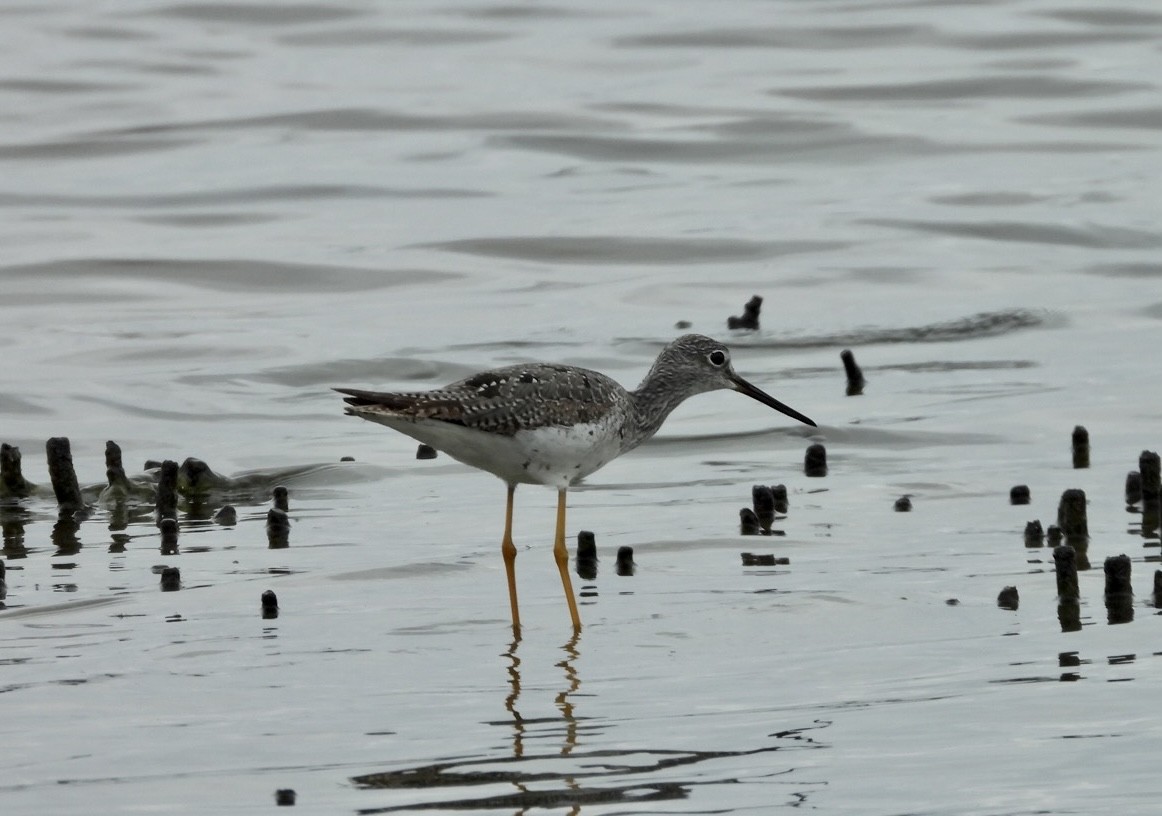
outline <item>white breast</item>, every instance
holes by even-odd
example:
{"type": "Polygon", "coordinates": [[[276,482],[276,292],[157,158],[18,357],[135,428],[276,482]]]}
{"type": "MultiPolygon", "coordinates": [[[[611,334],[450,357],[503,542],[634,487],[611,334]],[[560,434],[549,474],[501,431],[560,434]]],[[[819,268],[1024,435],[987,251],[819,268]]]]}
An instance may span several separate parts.
{"type": "Polygon", "coordinates": [[[423,442],[470,466],[487,471],[510,483],[527,483],[566,488],[613,460],[621,453],[621,437],[618,422],[608,421],[568,426],[550,426],[520,431],[511,436],[486,432],[436,420],[412,419],[380,414],[364,416],[423,442]]]}

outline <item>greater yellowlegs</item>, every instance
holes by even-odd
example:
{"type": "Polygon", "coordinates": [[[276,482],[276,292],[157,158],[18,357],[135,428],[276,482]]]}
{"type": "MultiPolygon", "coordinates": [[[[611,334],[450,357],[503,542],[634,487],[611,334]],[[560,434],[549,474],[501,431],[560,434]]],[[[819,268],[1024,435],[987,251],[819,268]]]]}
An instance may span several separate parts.
{"type": "Polygon", "coordinates": [[[573,366],[527,363],[481,372],[439,389],[417,392],[380,392],[343,388],[334,389],[346,396],[346,413],[388,426],[446,453],[457,460],[500,477],[507,485],[505,525],[501,548],[505,564],[514,630],[520,627],[514,567],[516,552],[512,539],[513,498],[517,483],[540,484],[558,489],[554,553],[575,630],[581,626],[569,576],[565,540],[566,491],[569,487],[654,435],[669,414],[683,401],[696,394],[722,389],[733,389],[812,427],[816,423],[741,378],[732,368],[729,350],[720,342],[698,334],[681,336],[664,348],[637,390],[629,391],[602,373],[573,366]]]}

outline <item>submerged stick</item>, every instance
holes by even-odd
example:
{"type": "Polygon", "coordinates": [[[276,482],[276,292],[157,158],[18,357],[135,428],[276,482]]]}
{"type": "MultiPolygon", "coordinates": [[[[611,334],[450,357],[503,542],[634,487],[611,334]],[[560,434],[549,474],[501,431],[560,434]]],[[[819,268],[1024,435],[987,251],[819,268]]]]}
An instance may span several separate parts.
{"type": "Polygon", "coordinates": [[[773,553],[767,554],[759,554],[747,552],[741,552],[742,566],[766,566],[789,565],[789,558],[785,557],[777,557],[773,553]]]}
{"type": "Polygon", "coordinates": [[[290,519],[286,512],[272,507],[267,513],[266,530],[268,537],[268,548],[273,549],[286,548],[289,544],[290,519]]]}
{"type": "Polygon", "coordinates": [[[754,511],[748,507],[743,507],[739,509],[740,525],[740,535],[760,535],[762,532],[762,528],[758,518],[754,511]]]}
{"type": "Polygon", "coordinates": [[[123,498],[131,495],[134,490],[134,486],[128,478],[124,470],[121,449],[115,441],[107,440],[105,452],[106,476],[108,486],[113,489],[108,496],[102,494],[102,499],[111,498],[123,498]]]}
{"type": "Polygon", "coordinates": [[[1141,473],[1137,471],[1131,471],[1127,473],[1125,484],[1125,501],[1127,505],[1132,505],[1136,504],[1142,500],[1142,486],[1141,473]]]}
{"type": "Polygon", "coordinates": [[[819,443],[814,443],[806,449],[804,464],[804,471],[806,476],[811,477],[825,477],[828,471],[825,446],[819,443]]]}
{"type": "Polygon", "coordinates": [[[1084,490],[1078,489],[1068,489],[1063,492],[1060,500],[1058,510],[1058,525],[1061,529],[1066,541],[1072,544],[1075,539],[1086,540],[1088,535],[1086,496],[1084,490]]]}
{"type": "Polygon", "coordinates": [[[159,524],[163,518],[176,518],[177,510],[177,486],[179,466],[174,460],[166,460],[161,463],[157,486],[156,505],[156,512],[159,524]]]}
{"type": "Polygon", "coordinates": [[[1157,452],[1149,451],[1142,451],[1139,458],[1139,468],[1141,484],[1141,498],[1145,501],[1162,499],[1162,462],[1157,452]]]}
{"type": "Polygon", "coordinates": [[[744,312],[742,316],[732,316],[728,318],[727,324],[729,329],[734,329],[757,330],[759,327],[759,315],[763,301],[762,297],[755,295],[744,305],[744,312]]]}
{"type": "Polygon", "coordinates": [[[176,518],[172,517],[164,517],[159,520],[158,525],[160,529],[161,537],[161,553],[168,555],[177,554],[178,544],[179,526],[176,518]]]}
{"type": "Polygon", "coordinates": [[[278,617],[279,613],[279,608],[276,594],[271,590],[265,590],[261,596],[262,619],[274,619],[278,617]]]}
{"type": "Polygon", "coordinates": [[[597,550],[595,540],[595,535],[592,531],[582,530],[578,532],[576,556],[577,560],[597,560],[597,550]]]}
{"type": "Polygon", "coordinates": [[[789,507],[788,494],[786,486],[781,484],[771,486],[771,489],[774,501],[774,508],[777,513],[784,515],[788,513],[789,507]]]}
{"type": "Polygon", "coordinates": [[[118,469],[123,471],[122,451],[119,445],[113,440],[106,440],[105,457],[106,469],[118,469]]]}
{"type": "Polygon", "coordinates": [[[1019,594],[1016,586],[1006,586],[999,592],[997,600],[997,604],[1000,608],[1012,611],[1016,611],[1019,606],[1019,594]]]}
{"type": "Polygon", "coordinates": [[[1131,574],[1131,562],[1129,556],[1123,554],[1107,558],[1104,563],[1105,580],[1105,602],[1107,610],[1107,619],[1109,624],[1127,623],[1133,621],[1133,595],[1130,578],[1131,574]]]}
{"type": "Polygon", "coordinates": [[[166,567],[161,570],[160,581],[160,587],[161,591],[166,592],[179,591],[181,588],[181,582],[180,569],[177,567],[166,567]]]}
{"type": "Polygon", "coordinates": [[[859,366],[856,362],[852,351],[846,349],[842,351],[840,356],[844,366],[847,383],[846,388],[846,394],[850,396],[862,395],[866,382],[863,373],[859,366]]]}
{"type": "Polygon", "coordinates": [[[769,531],[775,519],[775,499],[772,489],[765,485],[753,485],[752,490],[752,502],[755,515],[759,524],[764,531],[769,531]]]}
{"type": "Polygon", "coordinates": [[[74,512],[83,508],[84,504],[72,460],[70,443],[68,437],[55,437],[49,439],[46,444],[47,461],[52,485],[61,512],[74,512]]]}
{"type": "Polygon", "coordinates": [[[1028,505],[1031,500],[1031,494],[1030,489],[1027,485],[1021,484],[1013,486],[1010,490],[1010,503],[1013,505],[1028,505]]]}
{"type": "Polygon", "coordinates": [[[584,580],[590,581],[595,580],[597,573],[597,564],[598,560],[595,536],[592,531],[580,530],[577,539],[576,559],[575,563],[578,576],[584,580]]]}
{"type": "Polygon", "coordinates": [[[1104,565],[1105,581],[1105,591],[1106,595],[1122,593],[1132,594],[1131,577],[1132,564],[1130,558],[1124,554],[1112,556],[1105,559],[1104,565]]]}
{"type": "Polygon", "coordinates": [[[1141,504],[1141,535],[1145,538],[1154,538],[1157,531],[1162,523],[1162,500],[1156,499],[1149,499],[1143,498],[1141,504]]]}
{"type": "Polygon", "coordinates": [[[1089,468],[1090,464],[1090,449],[1089,434],[1087,430],[1084,426],[1078,425],[1073,430],[1071,439],[1073,467],[1077,469],[1089,468]]]}
{"type": "Polygon", "coordinates": [[[1162,463],[1157,452],[1143,450],[1139,458],[1141,493],[1140,499],[1142,512],[1141,533],[1143,537],[1152,537],[1162,522],[1162,463]]]}
{"type": "Polygon", "coordinates": [[[1054,549],[1053,554],[1057,585],[1058,599],[1077,599],[1079,595],[1078,577],[1076,559],[1076,553],[1073,547],[1068,545],[1062,545],[1054,549]]]}
{"type": "Polygon", "coordinates": [[[636,570],[636,566],[633,556],[633,548],[629,546],[623,546],[618,549],[616,560],[616,573],[620,576],[632,576],[636,570]]]}
{"type": "Polygon", "coordinates": [[[1073,632],[1080,631],[1082,627],[1080,612],[1080,603],[1078,598],[1074,597],[1066,598],[1061,596],[1058,603],[1058,618],[1062,632],[1073,632]]]}
{"type": "Polygon", "coordinates": [[[34,485],[23,477],[21,466],[21,454],[18,447],[3,443],[0,447],[0,496],[19,498],[27,497],[34,490],[34,485]]]}
{"type": "Polygon", "coordinates": [[[273,507],[285,513],[289,512],[289,495],[286,486],[275,486],[272,491],[273,507]]]}
{"type": "Polygon", "coordinates": [[[1024,539],[1026,547],[1034,548],[1043,546],[1044,540],[1044,531],[1040,519],[1027,522],[1024,532],[1024,539]]]}

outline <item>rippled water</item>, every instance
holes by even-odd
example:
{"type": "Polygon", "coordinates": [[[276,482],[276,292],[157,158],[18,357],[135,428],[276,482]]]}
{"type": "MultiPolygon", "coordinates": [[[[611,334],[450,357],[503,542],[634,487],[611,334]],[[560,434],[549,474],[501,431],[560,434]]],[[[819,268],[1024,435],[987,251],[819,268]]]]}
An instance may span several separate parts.
{"type": "Polygon", "coordinates": [[[752,812],[788,807],[880,814],[1154,813],[1158,620],[1151,593],[1160,540],[1123,501],[1123,481],[1142,450],[1159,448],[1159,382],[1162,9],[1152,2],[480,3],[142,3],[35,3],[0,8],[0,439],[19,448],[38,495],[0,507],[8,593],[0,619],[0,805],[5,813],[250,812],[275,806],[275,790],[293,789],[306,812],[752,812]],[[729,340],[739,372],[821,423],[814,433],[733,394],[706,394],[679,408],[656,439],[594,475],[571,496],[569,531],[594,530],[601,558],[596,579],[578,581],[584,630],[573,638],[550,554],[554,495],[531,487],[518,490],[516,530],[525,637],[512,642],[499,549],[503,487],[445,458],[416,462],[411,440],[345,417],[330,386],[430,388],[484,367],[534,359],[589,365],[634,385],[663,344],[687,327],[729,340]],[[148,459],[199,457],[245,486],[183,507],[177,551],[166,547],[145,508],[99,504],[85,520],[58,519],[42,454],[47,437],[69,436],[82,484],[102,485],[105,440],[119,441],[131,472],[148,459]],[[1050,550],[1024,546],[1026,521],[1053,522],[1062,490],[1088,491],[1091,570],[1081,575],[1081,630],[1061,631],[1050,550]],[[786,483],[791,507],[772,538],[740,537],[737,517],[755,483],[786,483]],[[1128,624],[1102,601],[1102,561],[1123,551],[1132,557],[1136,597],[1128,624]],[[265,528],[270,488],[290,488],[290,546],[271,549],[265,528]],[[728,332],[724,324],[755,293],[765,297],[759,332],[728,332]],[[847,398],[838,354],[851,347],[869,380],[863,396],[847,398]],[[1072,469],[1068,439],[1078,423],[1092,436],[1091,467],[1072,469]],[[827,444],[830,475],[806,479],[801,464],[809,442],[827,444]],[[789,565],[742,567],[740,552],[775,553],[789,565]],[[637,573],[617,576],[612,554],[633,546],[637,573]],[[180,566],[182,591],[160,592],[161,567],[180,566]],[[277,591],[282,614],[263,620],[258,596],[277,591]],[[1005,584],[1021,591],[1017,612],[995,606],[1005,584]],[[224,500],[238,506],[237,525],[209,520],[224,500]],[[1028,483],[1032,505],[1009,506],[1009,487],[1028,483]],[[915,510],[891,511],[905,493],[915,510]]]}

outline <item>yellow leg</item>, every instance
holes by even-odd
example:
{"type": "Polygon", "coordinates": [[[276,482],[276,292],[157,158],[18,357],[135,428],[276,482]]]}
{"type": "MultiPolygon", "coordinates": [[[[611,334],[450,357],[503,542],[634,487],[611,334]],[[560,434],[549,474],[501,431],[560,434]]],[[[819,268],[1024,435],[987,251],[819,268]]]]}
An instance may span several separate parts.
{"type": "Polygon", "coordinates": [[[515,567],[516,549],[512,539],[512,522],[515,488],[515,484],[509,484],[507,490],[507,497],[504,535],[501,547],[506,569],[514,634],[519,638],[520,625],[516,583],[515,578],[515,567]]]}
{"type": "Polygon", "coordinates": [[[558,495],[558,504],[554,555],[560,574],[573,625],[575,631],[580,631],[581,624],[572,588],[568,567],[568,553],[565,543],[566,490],[560,489],[558,495]]]}

